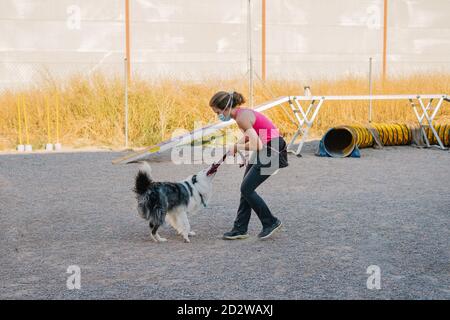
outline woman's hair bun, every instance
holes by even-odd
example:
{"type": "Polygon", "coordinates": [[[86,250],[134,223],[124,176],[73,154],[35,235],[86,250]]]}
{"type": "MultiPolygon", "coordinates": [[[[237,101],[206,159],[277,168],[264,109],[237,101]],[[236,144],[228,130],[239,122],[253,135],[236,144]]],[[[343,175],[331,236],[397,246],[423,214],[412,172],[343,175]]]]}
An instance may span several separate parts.
{"type": "Polygon", "coordinates": [[[216,107],[220,109],[220,110],[224,110],[225,109],[230,98],[230,95],[232,98],[232,106],[233,108],[242,104],[245,103],[245,99],[242,94],[239,93],[234,91],[228,92],[224,91],[220,91],[215,94],[214,94],[210,100],[209,105],[212,107],[216,107]]]}
{"type": "Polygon", "coordinates": [[[245,99],[242,94],[237,92],[233,92],[233,106],[239,106],[245,103],[245,99]]]}

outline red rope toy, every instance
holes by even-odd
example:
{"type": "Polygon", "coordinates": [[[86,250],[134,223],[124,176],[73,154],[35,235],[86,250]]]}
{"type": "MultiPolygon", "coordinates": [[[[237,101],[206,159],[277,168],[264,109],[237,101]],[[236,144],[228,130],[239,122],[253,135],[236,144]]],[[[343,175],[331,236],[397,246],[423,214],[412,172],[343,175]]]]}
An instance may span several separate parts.
{"type": "MultiPolygon", "coordinates": [[[[219,167],[225,160],[228,154],[228,152],[223,155],[223,157],[217,162],[212,164],[210,168],[207,172],[207,176],[212,175],[210,174],[216,173],[219,167]]],[[[244,166],[246,164],[244,163],[243,163],[239,165],[240,168],[244,166]]]]}

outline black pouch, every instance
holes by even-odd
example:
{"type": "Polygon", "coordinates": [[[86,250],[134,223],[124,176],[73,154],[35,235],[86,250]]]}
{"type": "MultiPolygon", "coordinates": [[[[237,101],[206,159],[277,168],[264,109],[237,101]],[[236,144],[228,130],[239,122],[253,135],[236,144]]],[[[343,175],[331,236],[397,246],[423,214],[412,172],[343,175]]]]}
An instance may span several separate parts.
{"type": "Polygon", "coordinates": [[[257,152],[256,165],[262,168],[270,168],[274,170],[281,168],[288,167],[287,146],[285,141],[282,137],[278,137],[271,140],[261,150],[257,152]]]}
{"type": "Polygon", "coordinates": [[[281,140],[280,143],[279,163],[279,167],[282,168],[286,167],[289,165],[288,162],[287,145],[283,137],[278,138],[281,140]]]}

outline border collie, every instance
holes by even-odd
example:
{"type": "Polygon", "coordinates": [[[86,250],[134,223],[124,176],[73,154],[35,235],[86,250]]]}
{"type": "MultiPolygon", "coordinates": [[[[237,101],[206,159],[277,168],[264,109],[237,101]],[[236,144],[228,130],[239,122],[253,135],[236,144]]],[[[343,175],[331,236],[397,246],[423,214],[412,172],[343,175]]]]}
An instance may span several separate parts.
{"type": "Polygon", "coordinates": [[[206,207],[210,198],[212,191],[212,180],[216,173],[206,169],[201,171],[180,182],[154,182],[151,176],[151,166],[146,162],[144,162],[136,177],[134,190],[138,203],[137,207],[139,215],[148,221],[151,232],[151,237],[154,242],[163,242],[168,240],[159,236],[158,229],[166,221],[182,236],[185,242],[190,242],[189,237],[196,234],[191,230],[187,214],[191,214],[197,212],[202,206],[206,207]]]}

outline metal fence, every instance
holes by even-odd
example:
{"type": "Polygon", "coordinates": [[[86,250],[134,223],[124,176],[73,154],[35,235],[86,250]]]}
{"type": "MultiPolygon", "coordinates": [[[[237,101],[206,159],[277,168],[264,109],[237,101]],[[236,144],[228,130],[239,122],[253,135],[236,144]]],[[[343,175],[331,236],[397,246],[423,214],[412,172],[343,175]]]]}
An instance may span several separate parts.
{"type": "MultiPolygon", "coordinates": [[[[244,77],[248,71],[248,54],[251,47],[254,71],[258,75],[267,74],[268,78],[306,79],[367,73],[369,57],[373,58],[373,72],[378,75],[382,69],[383,53],[384,19],[386,12],[386,55],[387,73],[392,74],[418,72],[450,71],[450,21],[448,17],[450,2],[446,0],[389,0],[284,0],[276,1],[254,0],[208,0],[129,0],[130,46],[131,73],[146,77],[168,76],[184,79],[202,79],[210,77],[244,77]],[[249,2],[252,15],[247,15],[249,2]],[[249,48],[249,33],[252,40],[249,48]]],[[[0,84],[2,88],[32,83],[44,75],[63,77],[76,73],[87,74],[97,71],[122,74],[125,54],[125,0],[44,0],[38,1],[16,0],[0,1],[0,27],[2,34],[0,41],[0,84]]]]}
{"type": "MultiPolygon", "coordinates": [[[[254,78],[310,80],[320,78],[332,78],[350,75],[367,75],[369,68],[374,77],[384,75],[404,75],[420,72],[450,72],[450,21],[447,13],[450,8],[449,0],[281,0],[277,1],[261,0],[101,0],[97,1],[79,0],[2,0],[0,6],[0,95],[12,90],[28,88],[49,80],[61,84],[70,77],[77,76],[85,77],[98,72],[106,76],[115,76],[123,79],[126,93],[126,75],[148,79],[171,78],[197,81],[212,78],[248,80],[250,106],[254,78]]],[[[126,135],[127,101],[125,92],[124,98],[126,135]]]]}

